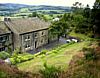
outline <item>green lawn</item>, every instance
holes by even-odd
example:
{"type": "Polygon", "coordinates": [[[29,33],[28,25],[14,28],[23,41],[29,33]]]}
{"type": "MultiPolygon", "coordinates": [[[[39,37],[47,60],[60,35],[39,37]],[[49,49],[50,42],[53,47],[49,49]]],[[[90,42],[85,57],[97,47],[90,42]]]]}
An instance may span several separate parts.
{"type": "Polygon", "coordinates": [[[85,42],[84,40],[83,42],[75,43],[68,45],[69,44],[65,44],[56,48],[53,50],[47,52],[45,56],[45,54],[40,55],[36,57],[32,60],[25,62],[21,63],[17,65],[20,70],[26,71],[30,71],[34,73],[38,73],[39,70],[43,68],[43,65],[46,61],[48,65],[53,65],[59,67],[59,65],[62,69],[66,70],[66,68],[67,68],[69,63],[72,58],[72,56],[73,56],[79,52],[80,52],[80,51],[83,47],[88,45],[90,43],[87,41],[85,42]]]}
{"type": "Polygon", "coordinates": [[[75,37],[80,38],[82,40],[88,40],[92,38],[87,37],[87,35],[77,33],[77,35],[73,30],[72,33],[71,31],[69,35],[75,37]]]}

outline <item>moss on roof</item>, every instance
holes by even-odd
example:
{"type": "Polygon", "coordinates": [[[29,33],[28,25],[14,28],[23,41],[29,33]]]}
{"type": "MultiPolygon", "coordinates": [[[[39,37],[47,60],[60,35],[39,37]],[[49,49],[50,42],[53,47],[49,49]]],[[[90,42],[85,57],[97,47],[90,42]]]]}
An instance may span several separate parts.
{"type": "Polygon", "coordinates": [[[16,32],[20,34],[30,32],[39,30],[48,28],[50,24],[50,23],[44,21],[39,19],[40,18],[20,18],[16,19],[10,19],[10,21],[6,21],[6,23],[10,29],[14,32],[16,31],[16,32]]]}
{"type": "Polygon", "coordinates": [[[0,36],[1,34],[10,33],[9,29],[7,27],[3,21],[0,21],[0,36]]]}

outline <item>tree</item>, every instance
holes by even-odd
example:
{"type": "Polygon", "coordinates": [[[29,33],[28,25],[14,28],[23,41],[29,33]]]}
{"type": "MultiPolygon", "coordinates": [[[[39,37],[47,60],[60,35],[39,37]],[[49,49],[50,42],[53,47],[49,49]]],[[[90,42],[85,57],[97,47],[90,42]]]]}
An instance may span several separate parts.
{"type": "Polygon", "coordinates": [[[83,13],[83,4],[79,2],[75,2],[72,7],[72,9],[75,14],[79,14],[83,13]]]}
{"type": "Polygon", "coordinates": [[[83,6],[82,3],[78,2],[75,2],[75,4],[73,4],[73,10],[74,8],[73,13],[73,18],[71,20],[71,25],[72,25],[74,30],[76,30],[74,31],[78,33],[87,34],[88,36],[88,33],[91,37],[93,33],[93,25],[91,23],[91,10],[88,4],[87,5],[84,9],[82,6],[83,6]]]}
{"type": "Polygon", "coordinates": [[[37,12],[33,12],[32,15],[32,17],[37,17],[38,16],[37,12]]]}
{"type": "Polygon", "coordinates": [[[45,21],[49,21],[48,20],[46,16],[42,14],[38,14],[38,16],[37,17],[45,21]]]}
{"type": "Polygon", "coordinates": [[[58,41],[60,37],[60,36],[65,35],[67,31],[69,28],[69,24],[65,19],[67,18],[64,16],[58,21],[56,21],[52,22],[51,27],[50,25],[49,32],[53,35],[58,35],[58,41]]]}
{"type": "Polygon", "coordinates": [[[96,0],[93,7],[92,12],[92,17],[90,17],[94,20],[92,22],[94,26],[93,29],[94,27],[94,34],[100,34],[100,25],[99,27],[100,23],[100,0],[96,0]]]}
{"type": "Polygon", "coordinates": [[[88,4],[87,5],[83,12],[83,16],[86,18],[90,18],[91,12],[91,10],[88,4]]]}
{"type": "Polygon", "coordinates": [[[33,12],[32,14],[29,14],[29,17],[37,17],[38,16],[37,12],[33,12]]]}

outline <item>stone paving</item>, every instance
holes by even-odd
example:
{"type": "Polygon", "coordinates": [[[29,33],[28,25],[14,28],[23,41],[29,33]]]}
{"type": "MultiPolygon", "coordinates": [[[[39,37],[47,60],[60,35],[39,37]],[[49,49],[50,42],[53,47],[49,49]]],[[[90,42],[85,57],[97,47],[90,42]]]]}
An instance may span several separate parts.
{"type": "Polygon", "coordinates": [[[34,54],[41,51],[41,50],[45,49],[49,50],[58,46],[66,43],[66,40],[64,38],[60,38],[59,41],[57,40],[45,45],[38,48],[39,49],[29,51],[29,53],[34,54]]]}

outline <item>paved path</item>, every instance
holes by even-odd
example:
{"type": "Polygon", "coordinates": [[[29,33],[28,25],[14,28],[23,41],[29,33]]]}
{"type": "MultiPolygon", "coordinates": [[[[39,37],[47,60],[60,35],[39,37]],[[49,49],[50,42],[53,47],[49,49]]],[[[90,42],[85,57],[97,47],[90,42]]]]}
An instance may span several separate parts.
{"type": "Polygon", "coordinates": [[[49,50],[58,46],[66,43],[66,40],[64,38],[60,38],[58,42],[57,40],[45,45],[45,46],[40,47],[34,51],[32,51],[34,50],[30,51],[30,53],[34,54],[41,51],[41,50],[45,49],[49,50]]]}

